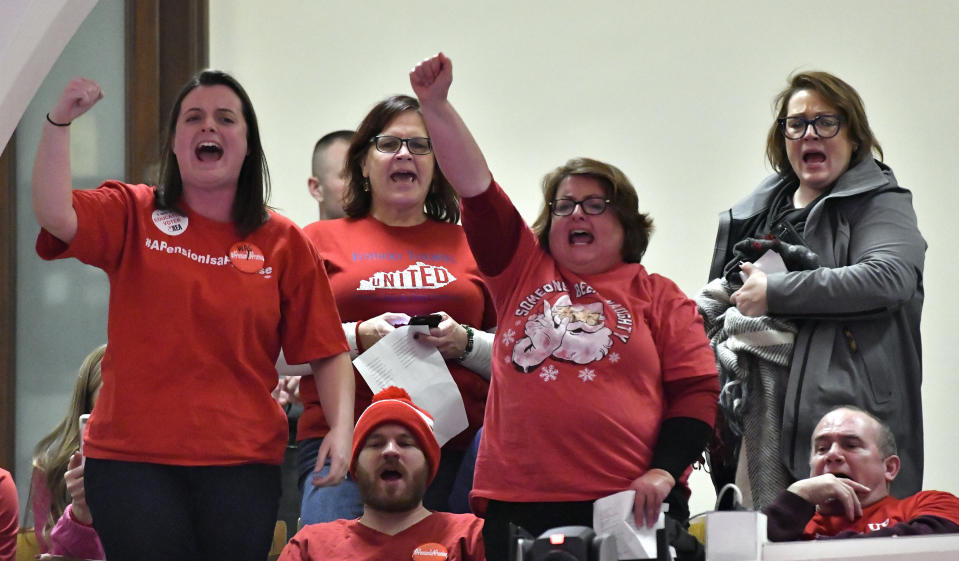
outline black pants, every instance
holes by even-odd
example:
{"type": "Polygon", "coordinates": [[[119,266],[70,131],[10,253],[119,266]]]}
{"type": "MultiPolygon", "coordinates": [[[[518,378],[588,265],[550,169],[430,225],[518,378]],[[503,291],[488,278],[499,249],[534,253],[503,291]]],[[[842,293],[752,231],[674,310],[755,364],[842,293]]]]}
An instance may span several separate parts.
{"type": "Polygon", "coordinates": [[[233,466],[180,466],[92,459],[87,458],[85,468],[85,493],[95,526],[109,561],[140,560],[162,560],[179,561],[217,559],[263,561],[269,553],[276,519],[280,488],[280,466],[257,464],[233,466]]]}
{"type": "Polygon", "coordinates": [[[490,500],[487,507],[483,531],[483,537],[487,561],[508,561],[509,551],[514,545],[510,537],[510,522],[521,527],[535,537],[550,529],[563,526],[592,526],[593,501],[561,502],[504,502],[490,500]]]}

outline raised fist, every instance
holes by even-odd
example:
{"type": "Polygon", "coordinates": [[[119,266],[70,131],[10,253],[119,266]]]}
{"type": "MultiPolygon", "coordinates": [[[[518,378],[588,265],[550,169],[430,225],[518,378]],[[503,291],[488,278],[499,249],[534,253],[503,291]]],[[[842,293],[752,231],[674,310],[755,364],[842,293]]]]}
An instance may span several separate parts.
{"type": "Polygon", "coordinates": [[[90,79],[82,78],[74,78],[65,88],[54,108],[50,111],[49,116],[54,122],[67,124],[86,112],[102,98],[103,94],[98,84],[90,79]]]}
{"type": "Polygon", "coordinates": [[[452,80],[452,61],[441,52],[423,61],[410,71],[411,86],[421,103],[438,102],[446,100],[452,80]]]}

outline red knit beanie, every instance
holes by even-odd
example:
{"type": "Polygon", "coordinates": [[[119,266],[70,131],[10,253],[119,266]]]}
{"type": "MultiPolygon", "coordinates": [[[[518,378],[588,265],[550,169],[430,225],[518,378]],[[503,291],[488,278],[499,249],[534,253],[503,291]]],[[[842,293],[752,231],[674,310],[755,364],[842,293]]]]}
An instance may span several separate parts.
{"type": "Polygon", "coordinates": [[[433,418],[428,412],[414,404],[406,391],[396,386],[390,386],[373,396],[373,402],[360,416],[354,429],[350,470],[351,475],[355,478],[356,465],[358,456],[366,439],[373,430],[384,423],[397,423],[407,428],[418,442],[429,467],[428,484],[433,480],[438,470],[440,457],[440,447],[433,431],[433,418]]]}

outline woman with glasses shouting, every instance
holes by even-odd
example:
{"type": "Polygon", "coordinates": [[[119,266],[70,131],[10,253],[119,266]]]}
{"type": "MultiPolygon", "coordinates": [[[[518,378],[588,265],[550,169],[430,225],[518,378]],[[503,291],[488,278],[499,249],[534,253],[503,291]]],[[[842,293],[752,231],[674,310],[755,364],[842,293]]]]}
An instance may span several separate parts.
{"type": "MultiPolygon", "coordinates": [[[[921,378],[920,319],[923,300],[923,267],[926,244],[919,231],[910,192],[900,187],[890,167],[872,157],[884,154],[870,127],[860,96],[849,84],[826,72],[805,72],[792,76],[787,87],[776,96],[777,115],[768,132],[765,154],[776,173],[763,181],[752,193],[722,214],[709,278],[724,278],[730,296],[724,306],[735,306],[737,314],[722,314],[728,328],[735,315],[768,328],[778,321],[788,340],[781,349],[766,349],[778,358],[781,374],[728,371],[745,384],[726,378],[726,368],[720,368],[724,386],[721,404],[739,402],[745,410],[768,410],[755,424],[770,429],[750,435],[750,422],[731,407],[722,406],[728,426],[739,426],[739,430],[724,429],[725,453],[712,456],[713,477],[717,486],[735,478],[739,434],[747,433],[741,447],[745,452],[749,484],[755,486],[772,473],[782,473],[778,486],[808,476],[810,438],[816,421],[834,406],[850,403],[868,411],[890,425],[902,449],[903,467],[891,490],[900,497],[921,490],[923,446],[920,389],[921,378]],[[784,259],[778,270],[763,270],[753,263],[770,248],[784,259]],[[768,391],[766,400],[758,394],[760,386],[768,391]]],[[[766,500],[780,489],[763,489],[766,500]]]]}
{"type": "Polygon", "coordinates": [[[411,75],[438,161],[463,201],[463,221],[469,243],[496,303],[498,320],[489,403],[477,459],[471,503],[474,511],[485,514],[484,537],[488,559],[507,559],[512,522],[535,535],[561,525],[592,525],[593,501],[616,492],[635,490],[634,512],[637,525],[654,525],[663,501],[670,503],[669,517],[688,518],[684,477],[706,443],[714,420],[718,387],[715,362],[694,304],[669,279],[647,272],[641,263],[653,224],[648,216],[639,212],[637,193],[623,173],[612,165],[585,158],[573,159],[544,177],[544,208],[530,229],[488,170],[484,156],[446,96],[452,81],[452,62],[440,53],[416,66],[411,75]]]}
{"type": "MultiPolygon", "coordinates": [[[[482,423],[489,383],[490,359],[495,311],[459,224],[459,199],[436,162],[417,99],[399,94],[379,102],[362,121],[350,144],[344,173],[348,183],[344,198],[345,218],[312,223],[304,229],[323,258],[353,357],[359,354],[415,315],[439,314],[441,321],[422,339],[436,346],[444,358],[465,403],[469,428],[443,446],[439,472],[424,496],[424,505],[433,510],[450,511],[449,496],[465,452],[482,423]]],[[[333,487],[314,486],[311,481],[326,472],[314,472],[316,454],[328,429],[315,387],[307,377],[302,379],[300,390],[305,409],[298,423],[300,479],[303,490],[301,516],[304,524],[357,517],[364,511],[359,488],[351,478],[333,487]]],[[[369,386],[356,373],[356,416],[370,404],[372,396],[369,386]]]]}

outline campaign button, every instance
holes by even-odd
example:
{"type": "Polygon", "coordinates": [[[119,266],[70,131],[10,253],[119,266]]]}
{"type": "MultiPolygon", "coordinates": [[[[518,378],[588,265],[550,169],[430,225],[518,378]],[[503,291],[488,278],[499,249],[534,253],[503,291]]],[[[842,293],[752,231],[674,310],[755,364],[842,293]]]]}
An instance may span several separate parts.
{"type": "Polygon", "coordinates": [[[265,257],[262,251],[254,244],[245,241],[234,244],[230,249],[229,254],[229,258],[233,266],[240,271],[247,273],[256,273],[265,266],[265,257]]]}
{"type": "Polygon", "coordinates": [[[412,559],[415,561],[442,561],[448,558],[448,551],[444,545],[437,543],[425,543],[415,548],[412,554],[412,559]]]}
{"type": "Polygon", "coordinates": [[[177,236],[185,232],[187,228],[189,220],[186,216],[180,214],[174,211],[157,209],[152,212],[152,219],[157,228],[161,231],[172,236],[177,236]]]}

